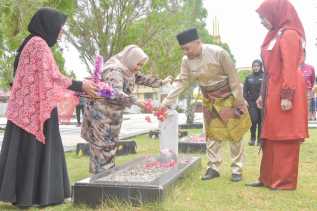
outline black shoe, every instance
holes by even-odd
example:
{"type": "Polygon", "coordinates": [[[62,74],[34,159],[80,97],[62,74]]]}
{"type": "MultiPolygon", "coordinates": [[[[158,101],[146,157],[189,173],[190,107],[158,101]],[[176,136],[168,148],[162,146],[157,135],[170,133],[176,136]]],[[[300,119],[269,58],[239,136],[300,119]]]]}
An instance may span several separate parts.
{"type": "Polygon", "coordinates": [[[246,184],[246,186],[253,187],[262,187],[265,185],[261,182],[259,181],[255,181],[257,182],[254,182],[246,184]]]}
{"type": "Polygon", "coordinates": [[[201,177],[201,180],[210,180],[220,176],[218,172],[210,168],[208,168],[204,176],[201,177]]]}
{"type": "Polygon", "coordinates": [[[234,182],[238,182],[242,180],[242,176],[239,174],[232,174],[231,181],[234,182]]]}

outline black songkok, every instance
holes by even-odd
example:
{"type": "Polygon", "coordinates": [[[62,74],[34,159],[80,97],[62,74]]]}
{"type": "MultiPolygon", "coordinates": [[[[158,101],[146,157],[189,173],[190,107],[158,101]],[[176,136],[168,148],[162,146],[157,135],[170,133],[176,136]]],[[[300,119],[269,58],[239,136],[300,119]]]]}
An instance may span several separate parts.
{"type": "Polygon", "coordinates": [[[179,45],[184,45],[195,40],[198,40],[199,38],[198,33],[196,28],[193,28],[186,30],[180,33],[176,36],[179,43],[179,45]]]}

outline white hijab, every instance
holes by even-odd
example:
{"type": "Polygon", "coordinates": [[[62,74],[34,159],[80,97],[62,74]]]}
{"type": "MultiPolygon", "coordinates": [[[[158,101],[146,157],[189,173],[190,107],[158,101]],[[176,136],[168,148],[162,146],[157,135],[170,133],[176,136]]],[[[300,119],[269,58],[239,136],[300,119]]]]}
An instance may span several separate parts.
{"type": "Polygon", "coordinates": [[[119,68],[123,70],[126,73],[130,75],[133,73],[132,71],[135,66],[142,61],[143,61],[147,62],[148,58],[148,56],[141,48],[136,45],[127,45],[122,51],[117,54],[113,56],[106,62],[104,66],[104,70],[109,69],[115,68],[119,68]]]}

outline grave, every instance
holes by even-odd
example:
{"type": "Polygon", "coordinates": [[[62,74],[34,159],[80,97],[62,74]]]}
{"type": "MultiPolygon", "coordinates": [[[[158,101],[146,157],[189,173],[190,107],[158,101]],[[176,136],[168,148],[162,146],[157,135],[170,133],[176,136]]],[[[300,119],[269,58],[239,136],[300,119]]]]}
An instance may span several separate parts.
{"type": "Polygon", "coordinates": [[[200,157],[195,157],[187,155],[178,156],[178,113],[174,110],[169,110],[166,115],[165,119],[159,123],[160,133],[160,156],[155,156],[141,157],[122,166],[107,170],[91,177],[75,183],[73,187],[73,203],[78,204],[83,203],[93,207],[115,200],[126,201],[130,202],[134,205],[140,205],[149,202],[157,202],[162,200],[176,183],[179,179],[184,177],[188,173],[193,171],[195,167],[200,166],[200,157]]]}
{"type": "Polygon", "coordinates": [[[93,176],[80,181],[76,182],[72,188],[73,194],[73,202],[76,204],[86,204],[93,207],[109,202],[109,200],[117,200],[130,202],[135,206],[136,206],[149,202],[157,202],[163,200],[164,198],[180,178],[184,178],[189,173],[200,167],[200,157],[196,157],[185,155],[179,155],[176,163],[170,162],[165,162],[163,166],[160,161],[161,157],[157,156],[142,157],[132,161],[124,165],[105,171],[93,176]]]}
{"type": "MultiPolygon", "coordinates": [[[[137,145],[135,141],[133,140],[122,140],[118,141],[116,156],[117,155],[122,155],[135,154],[136,152],[137,145]]],[[[80,152],[84,155],[90,156],[89,155],[90,153],[89,148],[89,144],[87,143],[78,143],[76,147],[76,152],[77,156],[80,152]]]]}
{"type": "Polygon", "coordinates": [[[201,134],[202,135],[194,135],[181,138],[178,144],[178,149],[180,153],[205,153],[206,151],[206,144],[205,135],[201,134]]]}

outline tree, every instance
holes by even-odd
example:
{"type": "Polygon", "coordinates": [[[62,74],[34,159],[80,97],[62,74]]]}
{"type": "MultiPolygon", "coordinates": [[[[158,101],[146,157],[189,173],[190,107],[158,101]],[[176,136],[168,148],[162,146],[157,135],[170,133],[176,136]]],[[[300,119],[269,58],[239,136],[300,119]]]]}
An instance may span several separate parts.
{"type": "MultiPolygon", "coordinates": [[[[68,38],[80,53],[82,59],[86,64],[88,68],[94,61],[95,56],[98,52],[106,59],[118,52],[125,46],[133,43],[138,45],[143,48],[150,58],[150,61],[144,69],[145,72],[157,75],[162,78],[168,75],[175,75],[179,73],[180,62],[183,55],[175,37],[175,35],[186,28],[195,27],[199,29],[203,41],[210,42],[212,41],[205,27],[205,19],[207,15],[207,11],[203,7],[202,0],[147,0],[143,1],[137,0],[107,0],[102,1],[92,0],[77,0],[77,6],[76,13],[70,24],[68,38]]],[[[187,123],[192,123],[194,118],[191,104],[192,96],[192,88],[187,91],[188,101],[187,123]]]]}
{"type": "MultiPolygon", "coordinates": [[[[179,72],[180,62],[183,55],[175,37],[177,33],[191,27],[197,27],[200,33],[202,40],[208,42],[212,41],[205,27],[205,19],[207,16],[207,11],[203,7],[202,0],[100,0],[77,0],[77,6],[75,15],[71,18],[67,35],[69,41],[76,47],[80,54],[81,58],[86,64],[88,69],[94,61],[96,54],[100,54],[106,59],[117,53],[125,46],[133,43],[142,47],[149,56],[150,60],[143,71],[163,77],[170,75],[176,76],[179,72]]],[[[191,100],[192,98],[192,88],[187,92],[188,100],[188,109],[192,111],[188,113],[188,123],[193,121],[191,100]]]]}
{"type": "Polygon", "coordinates": [[[175,75],[178,71],[178,67],[182,54],[174,36],[182,30],[189,27],[198,26],[203,34],[207,34],[205,27],[204,19],[207,14],[206,10],[202,7],[202,0],[196,0],[122,0],[118,1],[114,0],[77,0],[76,14],[72,17],[69,25],[68,38],[80,53],[82,59],[88,67],[94,62],[95,55],[99,53],[106,59],[118,52],[125,46],[129,44],[134,43],[145,49],[151,59],[144,72],[158,73],[159,76],[165,76],[169,74],[175,75]],[[187,12],[191,11],[192,3],[199,2],[199,7],[196,12],[199,16],[195,25],[191,20],[192,16],[187,12]]]}
{"type": "Polygon", "coordinates": [[[247,76],[252,73],[252,71],[247,69],[242,69],[244,70],[241,70],[238,72],[239,76],[241,82],[244,82],[247,76]]]}
{"type": "Polygon", "coordinates": [[[127,27],[137,20],[145,16],[147,16],[150,11],[149,9],[151,4],[148,0],[77,0],[76,13],[69,19],[69,30],[67,34],[68,40],[76,47],[80,54],[82,60],[86,63],[87,67],[94,62],[95,55],[100,54],[106,59],[113,55],[114,53],[119,51],[121,47],[120,44],[126,35],[127,33],[127,27]]]}
{"type": "MultiPolygon", "coordinates": [[[[4,17],[0,20],[0,32],[6,32],[0,35],[0,69],[1,67],[0,78],[7,79],[10,77],[15,50],[27,34],[26,27],[29,20],[35,11],[41,6],[50,6],[61,10],[65,12],[69,15],[66,31],[67,39],[76,47],[80,54],[81,59],[85,62],[88,68],[93,63],[96,54],[100,54],[106,59],[120,51],[124,46],[134,43],[143,48],[150,57],[150,61],[142,71],[163,77],[170,75],[176,76],[179,72],[179,68],[182,56],[182,53],[175,36],[179,32],[191,27],[197,28],[203,41],[208,43],[212,43],[212,39],[205,27],[205,20],[207,16],[207,11],[203,7],[202,0],[40,0],[35,3],[33,0],[26,0],[18,3],[13,0],[1,0],[0,14],[4,17]]],[[[192,89],[189,89],[186,95],[188,99],[188,122],[193,122],[192,107],[192,89]]],[[[64,60],[58,48],[52,49],[63,72],[63,68],[64,60]]],[[[227,45],[222,46],[228,49],[227,45]]]]}

